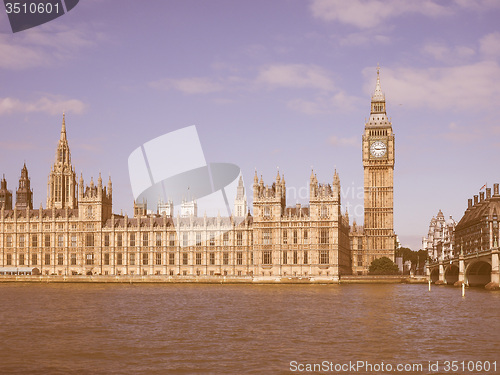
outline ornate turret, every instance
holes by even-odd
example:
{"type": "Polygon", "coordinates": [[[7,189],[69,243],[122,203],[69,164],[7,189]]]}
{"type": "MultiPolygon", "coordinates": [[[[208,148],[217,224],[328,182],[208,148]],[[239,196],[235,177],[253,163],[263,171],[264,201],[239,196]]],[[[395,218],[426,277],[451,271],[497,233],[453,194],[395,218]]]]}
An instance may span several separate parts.
{"type": "Polygon", "coordinates": [[[0,208],[3,209],[8,210],[12,210],[12,194],[7,188],[7,182],[4,175],[0,183],[0,208]]]}
{"type": "Polygon", "coordinates": [[[77,208],[78,204],[76,196],[76,176],[71,161],[71,156],[66,133],[65,114],[63,113],[62,123],[60,137],[56,151],[55,162],[51,169],[48,181],[47,204],[47,208],[77,208]]]}
{"type": "Polygon", "coordinates": [[[255,169],[255,171],[253,183],[253,198],[254,200],[258,197],[259,193],[259,182],[257,173],[257,169],[255,169]]]}
{"type": "Polygon", "coordinates": [[[89,186],[84,186],[83,176],[80,177],[79,186],[79,199],[78,204],[80,219],[99,220],[104,222],[112,217],[112,195],[110,191],[103,187],[101,174],[99,174],[97,186],[94,184],[92,176],[91,178],[89,186]]]}
{"type": "Polygon", "coordinates": [[[28,175],[28,171],[25,163],[24,163],[19,181],[19,186],[16,192],[16,208],[19,209],[27,209],[25,208],[33,209],[33,192],[30,186],[30,180],[28,175]]]}
{"type": "Polygon", "coordinates": [[[318,188],[318,184],[316,176],[314,173],[313,169],[311,170],[310,183],[310,199],[314,199],[315,196],[316,198],[318,188]]]}
{"type": "Polygon", "coordinates": [[[107,192],[111,197],[112,193],[112,183],[111,178],[109,175],[108,184],[107,192]]]}
{"type": "MultiPolygon", "coordinates": [[[[237,217],[244,217],[247,211],[247,200],[242,176],[240,176],[238,183],[237,192],[234,204],[234,216],[237,217]]],[[[255,181],[256,175],[254,178],[254,184],[255,186],[255,181]]]]}
{"type": "Polygon", "coordinates": [[[338,174],[336,170],[335,168],[335,170],[333,180],[333,191],[335,195],[339,195],[340,193],[340,179],[338,174]]]}

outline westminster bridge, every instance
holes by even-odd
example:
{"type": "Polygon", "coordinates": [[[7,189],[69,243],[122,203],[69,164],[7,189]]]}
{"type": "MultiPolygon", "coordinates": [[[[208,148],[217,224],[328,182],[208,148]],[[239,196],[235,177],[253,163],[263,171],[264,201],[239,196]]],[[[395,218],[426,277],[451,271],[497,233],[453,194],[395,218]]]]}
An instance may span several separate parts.
{"type": "Polygon", "coordinates": [[[464,283],[470,286],[487,286],[487,288],[498,288],[500,280],[499,267],[499,260],[500,248],[497,246],[489,249],[458,255],[452,258],[444,258],[442,257],[438,260],[430,263],[428,267],[428,275],[431,282],[437,284],[445,284],[458,286],[464,283]]]}

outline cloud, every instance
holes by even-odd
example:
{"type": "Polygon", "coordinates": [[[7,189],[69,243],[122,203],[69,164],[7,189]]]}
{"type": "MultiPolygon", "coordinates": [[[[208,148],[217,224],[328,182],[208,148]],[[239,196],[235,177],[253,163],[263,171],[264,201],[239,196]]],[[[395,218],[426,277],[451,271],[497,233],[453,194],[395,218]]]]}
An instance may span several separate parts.
{"type": "MultiPolygon", "coordinates": [[[[496,108],[498,99],[500,95],[500,67],[496,61],[482,61],[472,64],[448,67],[436,67],[427,69],[411,68],[402,68],[390,69],[386,68],[381,71],[381,77],[382,89],[391,95],[386,99],[411,108],[428,107],[441,110],[446,109],[464,110],[469,112],[483,110],[489,108],[496,108]]],[[[372,92],[374,84],[373,68],[365,68],[363,73],[369,83],[365,86],[366,92],[372,92]]]]}
{"type": "MultiPolygon", "coordinates": [[[[390,44],[391,38],[381,33],[376,33],[364,31],[360,32],[352,33],[345,35],[347,36],[342,36],[338,37],[339,43],[342,46],[359,46],[377,43],[382,44],[390,44]]],[[[387,30],[384,31],[387,32],[387,30]]]]}
{"type": "Polygon", "coordinates": [[[349,95],[342,91],[340,91],[333,95],[321,95],[312,100],[302,99],[294,99],[288,102],[287,105],[292,110],[306,114],[312,115],[321,114],[332,113],[339,110],[348,112],[356,109],[361,100],[360,98],[349,95]]]}
{"type": "Polygon", "coordinates": [[[480,41],[480,52],[488,58],[496,58],[500,57],[500,32],[496,32],[484,36],[480,41]]]}
{"type": "Polygon", "coordinates": [[[32,143],[24,142],[1,141],[0,141],[0,148],[4,150],[17,150],[15,151],[24,150],[30,150],[35,149],[35,147],[32,143]]]}
{"type": "Polygon", "coordinates": [[[313,89],[325,91],[332,91],[334,88],[334,84],[327,71],[320,67],[315,65],[295,64],[276,64],[264,66],[260,68],[256,76],[252,78],[246,78],[233,74],[223,78],[196,77],[178,78],[166,78],[155,81],[149,82],[149,87],[161,90],[176,90],[188,94],[209,94],[223,91],[246,90],[250,87],[254,89],[265,88],[271,89],[280,88],[305,89],[313,89]]]}
{"type": "Polygon", "coordinates": [[[359,142],[357,138],[355,137],[344,138],[336,136],[330,136],[328,139],[328,143],[335,146],[350,146],[357,147],[359,146],[359,142]]]}
{"type": "Polygon", "coordinates": [[[23,101],[19,99],[7,97],[8,98],[0,98],[0,115],[5,115],[15,113],[26,113],[35,112],[46,113],[52,115],[59,114],[64,111],[79,114],[83,112],[86,106],[82,101],[75,99],[65,99],[59,96],[47,95],[35,101],[23,101]]]}
{"type": "Polygon", "coordinates": [[[330,102],[334,107],[338,109],[342,109],[347,111],[351,111],[355,109],[362,99],[357,97],[346,94],[344,91],[340,91],[330,98],[330,102]]]}
{"type": "Polygon", "coordinates": [[[326,113],[325,109],[320,101],[315,101],[300,99],[293,99],[287,103],[288,108],[292,109],[292,110],[306,114],[312,115],[317,114],[326,113]]]}
{"type": "Polygon", "coordinates": [[[440,135],[443,139],[456,143],[466,143],[481,138],[481,132],[478,128],[472,127],[468,127],[460,125],[455,122],[451,122],[448,126],[449,131],[445,132],[440,135]]]}
{"type": "Polygon", "coordinates": [[[473,57],[476,53],[474,49],[469,47],[463,46],[458,46],[451,48],[441,43],[432,42],[428,43],[421,48],[422,52],[438,61],[450,63],[454,63],[457,61],[462,61],[473,57]]]}
{"type": "Polygon", "coordinates": [[[432,0],[409,1],[393,0],[312,0],[310,9],[314,17],[328,21],[336,21],[363,29],[373,28],[382,24],[391,18],[410,13],[417,13],[426,16],[434,17],[450,14],[452,10],[432,0]]]}
{"type": "Polygon", "coordinates": [[[262,84],[270,88],[309,88],[330,91],[334,89],[334,84],[327,71],[320,67],[315,65],[293,64],[277,64],[262,67],[257,77],[257,83],[262,84]]]}
{"type": "Polygon", "coordinates": [[[480,11],[487,11],[487,10],[492,8],[499,7],[500,5],[498,1],[499,0],[454,0],[454,3],[460,7],[461,7],[465,8],[469,10],[480,11]]]}
{"type": "Polygon", "coordinates": [[[28,30],[13,35],[9,34],[0,34],[0,68],[20,70],[41,66],[49,66],[75,57],[80,49],[87,48],[93,45],[98,41],[103,39],[103,36],[99,33],[76,28],[66,28],[58,26],[49,26],[49,24],[28,30]]]}
{"type": "Polygon", "coordinates": [[[216,92],[223,90],[223,85],[216,81],[212,80],[208,78],[198,77],[191,77],[193,78],[171,79],[167,78],[156,81],[150,82],[149,85],[152,88],[163,90],[170,90],[172,89],[180,91],[186,94],[204,94],[216,92]]]}

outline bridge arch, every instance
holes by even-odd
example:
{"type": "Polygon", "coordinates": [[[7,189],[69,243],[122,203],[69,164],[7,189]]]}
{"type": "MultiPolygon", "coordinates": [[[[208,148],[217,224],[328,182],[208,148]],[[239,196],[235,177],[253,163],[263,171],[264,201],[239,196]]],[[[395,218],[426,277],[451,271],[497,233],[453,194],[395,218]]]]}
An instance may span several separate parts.
{"type": "Polygon", "coordinates": [[[459,267],[455,264],[451,264],[446,268],[445,272],[444,277],[445,282],[449,285],[454,285],[459,279],[459,267]]]}
{"type": "Polygon", "coordinates": [[[491,273],[492,269],[491,264],[486,261],[481,260],[469,263],[466,268],[465,275],[468,285],[473,286],[484,286],[491,281],[491,273]]]}
{"type": "Polygon", "coordinates": [[[432,283],[436,283],[439,279],[439,271],[438,267],[436,267],[431,271],[430,275],[430,279],[432,283]]]}

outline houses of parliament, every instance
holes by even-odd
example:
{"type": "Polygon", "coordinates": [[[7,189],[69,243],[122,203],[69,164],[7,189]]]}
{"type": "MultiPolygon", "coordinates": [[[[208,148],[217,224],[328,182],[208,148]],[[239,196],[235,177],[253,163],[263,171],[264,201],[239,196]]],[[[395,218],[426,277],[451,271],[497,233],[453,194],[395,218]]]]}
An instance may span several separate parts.
{"type": "Polygon", "coordinates": [[[371,100],[370,118],[365,125],[362,146],[362,156],[364,171],[364,225],[350,224],[347,212],[341,213],[341,186],[336,170],[330,183],[319,183],[315,172],[310,173],[309,206],[287,207],[285,178],[278,173],[270,186],[255,174],[253,181],[253,216],[248,210],[245,188],[240,178],[232,217],[201,217],[197,215],[196,202],[187,202],[190,207],[176,216],[172,210],[159,210],[154,214],[148,213],[144,207],[134,203],[134,217],[112,213],[113,189],[111,179],[104,183],[101,176],[85,185],[82,175],[78,180],[71,159],[64,114],[54,162],[48,177],[46,207],[33,208],[33,197],[27,165],[23,166],[14,201],[4,176],[0,186],[0,274],[85,275],[161,275],[172,277],[208,277],[225,276],[255,279],[306,278],[337,280],[343,275],[367,274],[370,262],[384,255],[394,260],[395,238],[393,223],[393,176],[395,156],[394,134],[386,112],[385,97],[381,89],[378,70],[376,88],[371,100]]]}

